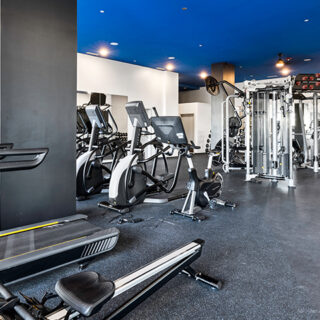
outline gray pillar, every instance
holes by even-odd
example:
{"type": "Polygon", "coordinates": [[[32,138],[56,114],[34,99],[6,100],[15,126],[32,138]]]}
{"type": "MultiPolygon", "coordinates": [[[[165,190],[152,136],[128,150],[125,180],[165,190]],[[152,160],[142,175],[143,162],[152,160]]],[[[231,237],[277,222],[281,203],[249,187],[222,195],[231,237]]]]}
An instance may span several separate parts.
{"type": "Polygon", "coordinates": [[[50,152],[42,165],[35,169],[27,171],[0,173],[0,230],[75,214],[75,165],[76,81],[76,53],[77,49],[76,32],[77,17],[76,8],[76,0],[61,1],[55,0],[1,0],[1,65],[0,142],[13,142],[16,148],[25,148],[48,147],[50,152]]]}
{"type": "MultiPolygon", "coordinates": [[[[211,148],[213,149],[217,143],[222,138],[221,133],[222,128],[221,113],[222,112],[221,107],[221,102],[225,101],[226,97],[225,93],[220,90],[220,94],[217,96],[212,96],[211,99],[211,148]]],[[[216,63],[211,65],[212,76],[216,78],[218,81],[225,80],[233,84],[235,83],[235,66],[231,64],[227,63],[216,63]]],[[[229,94],[233,94],[233,90],[230,90],[228,86],[225,86],[229,94]]],[[[232,113],[229,114],[232,115],[232,113]]]]}

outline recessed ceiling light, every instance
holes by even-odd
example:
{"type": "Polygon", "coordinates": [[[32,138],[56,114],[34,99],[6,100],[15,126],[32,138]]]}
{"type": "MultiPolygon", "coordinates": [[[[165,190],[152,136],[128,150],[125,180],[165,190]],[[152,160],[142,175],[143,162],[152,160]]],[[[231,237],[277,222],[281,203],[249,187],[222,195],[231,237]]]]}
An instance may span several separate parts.
{"type": "Polygon", "coordinates": [[[182,10],[185,11],[189,8],[186,7],[183,7],[182,10]]]}
{"type": "Polygon", "coordinates": [[[306,62],[308,62],[312,60],[311,58],[307,58],[303,60],[306,62]]]}
{"type": "Polygon", "coordinates": [[[116,42],[111,42],[110,45],[114,46],[118,46],[120,44],[116,42]]]}
{"type": "Polygon", "coordinates": [[[105,57],[109,54],[109,50],[106,48],[100,48],[99,53],[101,56],[105,57]]]}
{"type": "Polygon", "coordinates": [[[96,56],[100,55],[98,53],[88,52],[85,53],[87,54],[96,56]]]}
{"type": "Polygon", "coordinates": [[[104,10],[100,10],[100,13],[104,13],[105,11],[104,10]]]}
{"type": "Polygon", "coordinates": [[[203,47],[203,44],[199,44],[199,47],[203,47]]]}
{"type": "Polygon", "coordinates": [[[169,72],[170,71],[174,70],[175,67],[174,66],[172,63],[168,63],[166,66],[166,68],[169,72]]]}
{"type": "Polygon", "coordinates": [[[204,71],[202,71],[199,75],[201,79],[206,79],[208,77],[208,73],[204,71]]]}
{"type": "Polygon", "coordinates": [[[286,68],[281,69],[281,74],[284,75],[285,75],[285,76],[290,74],[290,69],[285,67],[286,68]]]}
{"type": "Polygon", "coordinates": [[[304,22],[309,22],[309,19],[304,19],[304,22]]]}
{"type": "Polygon", "coordinates": [[[172,56],[167,58],[170,60],[174,60],[176,58],[172,56]]]}

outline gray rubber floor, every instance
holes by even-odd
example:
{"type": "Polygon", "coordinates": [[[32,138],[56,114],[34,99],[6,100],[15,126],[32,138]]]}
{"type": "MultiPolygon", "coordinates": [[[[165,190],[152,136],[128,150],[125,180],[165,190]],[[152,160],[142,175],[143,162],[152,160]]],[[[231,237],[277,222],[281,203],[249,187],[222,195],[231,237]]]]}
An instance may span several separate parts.
{"type": "MultiPolygon", "coordinates": [[[[221,207],[213,211],[205,211],[208,220],[198,223],[186,218],[169,215],[171,209],[182,206],[183,199],[160,205],[139,205],[131,212],[134,217],[144,219],[142,223],[117,225],[117,213],[97,208],[96,203],[106,198],[105,194],[96,196],[89,200],[78,203],[78,212],[88,214],[91,222],[103,227],[117,226],[121,232],[118,244],[113,251],[95,260],[87,269],[99,272],[108,278],[115,279],[141,266],[194,239],[201,238],[206,241],[202,255],[193,265],[195,269],[224,281],[223,289],[217,292],[180,274],[132,312],[126,319],[168,319],[172,320],[219,319],[286,319],[320,319],[320,177],[309,170],[296,171],[297,185],[296,190],[290,190],[280,181],[278,185],[267,182],[260,184],[244,183],[244,172],[235,172],[224,176],[224,189],[222,198],[235,201],[240,205],[234,210],[221,207]]],[[[77,267],[73,265],[16,285],[11,288],[39,297],[46,291],[52,290],[58,278],[77,272],[77,267]]],[[[134,291],[118,297],[98,314],[94,319],[102,319],[111,309],[133,293],[134,291]]],[[[194,157],[195,164],[202,176],[207,157],[203,155],[194,157]]],[[[186,166],[184,162],[181,172],[180,187],[187,181],[186,166]]]]}

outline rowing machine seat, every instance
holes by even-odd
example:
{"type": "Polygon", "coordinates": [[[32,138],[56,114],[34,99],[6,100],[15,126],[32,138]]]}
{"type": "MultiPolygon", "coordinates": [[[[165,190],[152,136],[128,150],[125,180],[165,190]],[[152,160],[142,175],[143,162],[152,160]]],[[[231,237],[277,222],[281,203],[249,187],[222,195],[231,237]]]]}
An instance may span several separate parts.
{"type": "Polygon", "coordinates": [[[73,309],[77,311],[84,316],[88,317],[98,312],[105,303],[111,299],[115,291],[114,283],[106,279],[98,273],[88,271],[72,275],[61,279],[56,283],[55,290],[61,299],[73,309]]]}

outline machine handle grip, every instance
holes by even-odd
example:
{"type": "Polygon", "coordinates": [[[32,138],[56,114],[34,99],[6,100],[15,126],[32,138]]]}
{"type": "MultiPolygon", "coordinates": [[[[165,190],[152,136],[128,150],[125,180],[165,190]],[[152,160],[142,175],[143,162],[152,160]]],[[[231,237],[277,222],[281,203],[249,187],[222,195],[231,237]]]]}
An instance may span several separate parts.
{"type": "Polygon", "coordinates": [[[0,159],[8,157],[31,156],[35,156],[31,159],[23,160],[15,160],[0,162],[0,171],[20,170],[31,169],[36,167],[42,163],[46,156],[49,150],[48,148],[38,148],[36,149],[16,149],[0,150],[0,159]]]}

